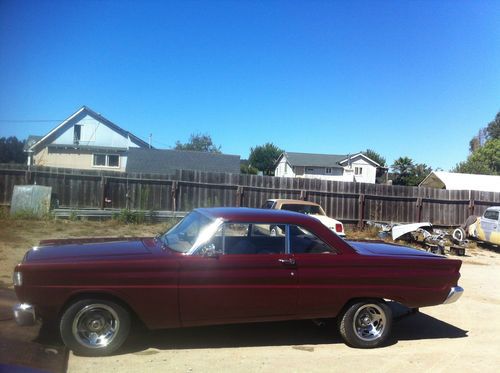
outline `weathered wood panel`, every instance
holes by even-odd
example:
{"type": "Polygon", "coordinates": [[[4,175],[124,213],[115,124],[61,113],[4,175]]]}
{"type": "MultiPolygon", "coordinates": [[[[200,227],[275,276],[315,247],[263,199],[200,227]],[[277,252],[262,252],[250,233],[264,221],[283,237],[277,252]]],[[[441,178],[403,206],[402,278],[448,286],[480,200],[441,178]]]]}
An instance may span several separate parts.
{"type": "Polygon", "coordinates": [[[470,214],[481,215],[488,206],[500,204],[500,193],[472,191],[454,191],[425,188],[342,182],[300,178],[281,178],[253,175],[214,173],[186,170],[178,170],[167,175],[147,174],[132,174],[55,168],[33,167],[29,170],[25,165],[0,165],[0,203],[6,204],[10,203],[14,185],[35,183],[50,186],[61,207],[78,208],[102,208],[186,211],[199,207],[236,206],[261,207],[267,199],[274,198],[306,199],[321,204],[328,215],[348,223],[362,223],[368,220],[383,222],[406,222],[429,221],[436,225],[459,226],[470,214]]]}

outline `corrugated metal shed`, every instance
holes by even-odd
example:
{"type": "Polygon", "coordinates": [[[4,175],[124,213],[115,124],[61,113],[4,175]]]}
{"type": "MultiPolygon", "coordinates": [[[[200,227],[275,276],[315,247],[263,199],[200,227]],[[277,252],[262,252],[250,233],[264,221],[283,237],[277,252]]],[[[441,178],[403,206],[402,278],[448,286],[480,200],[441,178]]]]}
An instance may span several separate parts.
{"type": "Polygon", "coordinates": [[[433,171],[421,182],[419,186],[451,190],[471,190],[493,192],[500,192],[500,176],[488,175],[482,175],[458,173],[439,171],[433,171]]]}

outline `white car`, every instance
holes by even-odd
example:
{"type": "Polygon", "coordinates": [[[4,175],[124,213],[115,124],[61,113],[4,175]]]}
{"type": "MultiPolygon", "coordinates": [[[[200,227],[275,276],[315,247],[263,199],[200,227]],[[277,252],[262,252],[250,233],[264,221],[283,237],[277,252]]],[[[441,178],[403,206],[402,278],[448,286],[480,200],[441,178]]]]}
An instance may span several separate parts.
{"type": "MultiPolygon", "coordinates": [[[[309,215],[315,218],[321,222],[331,230],[337,234],[338,236],[345,237],[345,234],[343,224],[338,220],[328,217],[325,212],[319,204],[307,201],[288,199],[269,199],[261,208],[284,210],[297,212],[309,215]]],[[[278,227],[274,227],[275,231],[270,233],[276,235],[278,227]]]]}
{"type": "Polygon", "coordinates": [[[500,245],[500,206],[494,206],[486,209],[481,217],[472,216],[468,218],[464,225],[453,232],[453,236],[456,240],[461,241],[467,237],[471,237],[481,241],[493,244],[500,245]]]}

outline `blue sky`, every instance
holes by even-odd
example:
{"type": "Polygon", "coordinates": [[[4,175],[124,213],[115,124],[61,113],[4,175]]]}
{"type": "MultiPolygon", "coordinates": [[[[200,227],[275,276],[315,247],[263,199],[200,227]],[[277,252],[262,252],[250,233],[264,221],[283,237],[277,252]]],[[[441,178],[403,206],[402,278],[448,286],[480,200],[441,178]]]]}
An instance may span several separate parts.
{"type": "Polygon", "coordinates": [[[187,141],[191,133],[208,133],[225,153],[248,156],[250,147],[270,141],[288,151],[345,154],[371,148],[384,155],[390,165],[398,156],[408,156],[418,162],[447,170],[467,157],[469,139],[490,121],[500,109],[500,2],[496,1],[95,1],[22,1],[0,0],[0,136],[16,136],[24,140],[29,134],[45,134],[58,123],[28,121],[65,119],[84,104],[122,127],[145,139],[152,133],[154,147],[171,148],[176,140],[187,141]]]}

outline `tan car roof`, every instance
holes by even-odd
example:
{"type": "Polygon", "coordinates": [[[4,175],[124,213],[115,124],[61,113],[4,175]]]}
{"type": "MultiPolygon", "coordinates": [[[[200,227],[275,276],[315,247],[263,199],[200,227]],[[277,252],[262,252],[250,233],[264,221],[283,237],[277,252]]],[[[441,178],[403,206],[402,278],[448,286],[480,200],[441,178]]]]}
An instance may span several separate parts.
{"type": "Polygon", "coordinates": [[[280,206],[284,204],[295,204],[306,205],[319,206],[318,204],[313,202],[301,200],[287,199],[277,199],[275,200],[277,205],[280,206]]]}

